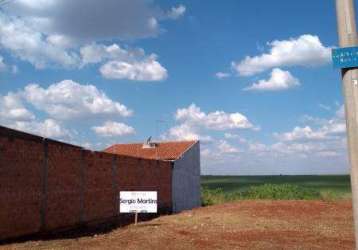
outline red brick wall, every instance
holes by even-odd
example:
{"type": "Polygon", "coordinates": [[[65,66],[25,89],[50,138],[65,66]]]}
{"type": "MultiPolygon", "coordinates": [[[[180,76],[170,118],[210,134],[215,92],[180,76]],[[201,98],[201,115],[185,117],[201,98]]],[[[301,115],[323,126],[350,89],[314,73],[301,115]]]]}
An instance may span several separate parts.
{"type": "Polygon", "coordinates": [[[171,212],[171,162],[139,159],[132,157],[120,156],[102,152],[94,152],[70,145],[50,140],[45,140],[41,137],[31,135],[2,127],[0,127],[0,240],[25,235],[71,227],[86,223],[93,223],[114,219],[118,220],[125,219],[126,215],[119,214],[118,200],[119,190],[158,191],[159,211],[171,212]]]}
{"type": "Polygon", "coordinates": [[[90,221],[97,220],[110,217],[115,216],[115,208],[116,206],[114,197],[116,192],[113,187],[113,173],[112,169],[113,159],[114,156],[110,154],[98,152],[93,153],[87,151],[85,154],[85,163],[87,167],[85,174],[85,184],[84,205],[85,209],[84,216],[86,221],[90,221]]]}
{"type": "Polygon", "coordinates": [[[29,140],[25,140],[0,136],[0,238],[4,238],[37,232],[41,226],[40,216],[41,202],[41,181],[43,154],[39,154],[42,150],[42,144],[38,142],[29,140]]]}
{"type": "MultiPolygon", "coordinates": [[[[58,228],[65,227],[79,223],[80,208],[81,172],[81,149],[61,144],[48,143],[48,150],[47,193],[47,197],[44,230],[50,230],[58,228]]],[[[40,155],[43,152],[39,152],[40,155]]]]}

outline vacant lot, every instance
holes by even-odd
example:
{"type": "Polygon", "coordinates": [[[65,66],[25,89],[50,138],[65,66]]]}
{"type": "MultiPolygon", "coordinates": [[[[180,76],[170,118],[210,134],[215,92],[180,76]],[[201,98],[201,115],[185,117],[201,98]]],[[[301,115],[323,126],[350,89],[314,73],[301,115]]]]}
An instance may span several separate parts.
{"type": "Polygon", "coordinates": [[[116,229],[106,233],[71,239],[55,239],[44,241],[35,241],[2,246],[3,249],[25,249],[29,248],[44,249],[350,249],[354,248],[351,202],[347,199],[333,202],[315,201],[243,201],[200,208],[174,215],[161,217],[147,222],[116,229]]]}
{"type": "Polygon", "coordinates": [[[0,249],[336,249],[354,249],[352,209],[350,198],[351,194],[349,176],[206,176],[201,178],[205,196],[213,198],[215,204],[225,202],[221,204],[199,208],[176,215],[165,216],[146,222],[121,228],[106,229],[94,232],[77,232],[66,234],[66,238],[57,236],[49,240],[37,240],[7,245],[0,245],[0,249]],[[266,192],[264,184],[273,184],[283,189],[284,193],[292,192],[291,198],[298,197],[302,190],[309,190],[308,200],[275,200],[246,200],[247,190],[258,188],[258,192],[266,192]],[[310,200],[312,190],[318,193],[319,200],[310,200]],[[299,190],[293,188],[285,184],[298,186],[299,190]],[[239,197],[239,201],[225,203],[229,200],[235,200],[239,197]],[[326,196],[330,199],[321,199],[326,196]],[[217,193],[218,188],[222,191],[217,193]]]}
{"type": "Polygon", "coordinates": [[[220,189],[229,196],[238,192],[244,192],[253,187],[260,186],[264,184],[286,184],[295,185],[301,187],[302,189],[314,191],[319,193],[321,197],[334,198],[339,198],[347,199],[351,197],[350,177],[347,175],[314,176],[306,175],[308,176],[203,176],[201,180],[202,186],[205,190],[214,191],[220,189]]]}

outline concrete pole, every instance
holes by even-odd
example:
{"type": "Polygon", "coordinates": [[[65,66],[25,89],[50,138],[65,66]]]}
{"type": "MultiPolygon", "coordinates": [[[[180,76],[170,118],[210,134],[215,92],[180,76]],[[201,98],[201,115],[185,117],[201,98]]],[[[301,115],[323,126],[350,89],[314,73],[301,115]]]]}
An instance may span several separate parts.
{"type": "MultiPolygon", "coordinates": [[[[351,183],[352,193],[353,211],[355,232],[356,248],[358,250],[358,68],[351,68],[347,69],[342,69],[343,92],[345,100],[345,111],[346,119],[347,137],[349,156],[351,171],[351,183]]],[[[340,47],[350,47],[357,46],[358,42],[356,30],[355,12],[353,0],[336,0],[336,7],[338,28],[339,42],[340,47]]]]}

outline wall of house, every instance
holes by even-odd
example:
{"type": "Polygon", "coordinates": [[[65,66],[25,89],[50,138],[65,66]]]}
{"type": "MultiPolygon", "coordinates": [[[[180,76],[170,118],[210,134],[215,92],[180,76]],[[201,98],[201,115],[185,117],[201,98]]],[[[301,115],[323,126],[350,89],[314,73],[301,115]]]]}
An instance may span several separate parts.
{"type": "Polygon", "coordinates": [[[174,163],[172,178],[172,190],[173,208],[173,212],[178,212],[200,206],[201,205],[200,188],[200,146],[199,142],[197,142],[178,159],[174,163]]]}
{"type": "Polygon", "coordinates": [[[79,147],[1,127],[0,128],[0,240],[26,235],[73,227],[89,223],[94,224],[112,220],[119,222],[127,220],[129,215],[119,213],[118,195],[120,191],[129,190],[133,191],[158,190],[159,213],[171,212],[171,162],[139,159],[132,157],[114,155],[108,153],[85,150],[79,147]]]}

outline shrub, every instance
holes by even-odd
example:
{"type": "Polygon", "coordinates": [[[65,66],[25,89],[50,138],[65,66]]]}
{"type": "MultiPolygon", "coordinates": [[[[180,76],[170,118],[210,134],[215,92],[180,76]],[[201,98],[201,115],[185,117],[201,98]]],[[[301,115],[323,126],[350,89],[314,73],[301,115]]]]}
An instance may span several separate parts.
{"type": "Polygon", "coordinates": [[[202,188],[201,191],[201,198],[202,206],[207,206],[211,205],[218,204],[225,202],[225,196],[224,192],[221,188],[215,189],[202,188]]]}

